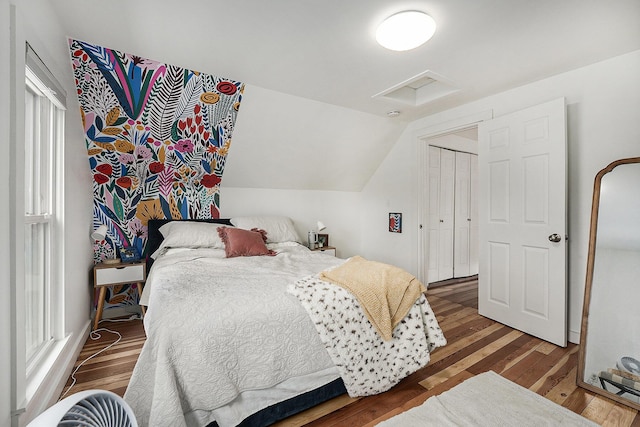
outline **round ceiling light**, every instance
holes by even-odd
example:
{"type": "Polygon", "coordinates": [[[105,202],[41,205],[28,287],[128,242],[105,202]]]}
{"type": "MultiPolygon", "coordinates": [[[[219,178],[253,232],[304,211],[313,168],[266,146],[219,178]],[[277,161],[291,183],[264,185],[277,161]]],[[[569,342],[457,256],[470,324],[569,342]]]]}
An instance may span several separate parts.
{"type": "Polygon", "coordinates": [[[436,24],[433,18],[425,13],[417,11],[405,11],[393,15],[388,18],[379,25],[376,32],[376,39],[379,44],[388,49],[398,51],[404,51],[413,49],[423,44],[431,38],[435,32],[436,28],[436,24]]]}

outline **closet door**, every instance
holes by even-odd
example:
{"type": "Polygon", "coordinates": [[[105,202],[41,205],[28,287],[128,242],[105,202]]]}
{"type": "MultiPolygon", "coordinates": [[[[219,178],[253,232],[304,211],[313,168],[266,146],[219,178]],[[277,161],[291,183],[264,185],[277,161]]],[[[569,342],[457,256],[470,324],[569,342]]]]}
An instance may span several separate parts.
{"type": "Polygon", "coordinates": [[[428,233],[429,242],[428,273],[428,281],[431,282],[478,274],[477,182],[477,155],[449,150],[431,146],[429,150],[429,210],[428,233]]]}
{"type": "Polygon", "coordinates": [[[479,232],[478,209],[478,193],[479,189],[478,166],[478,156],[474,154],[470,154],[470,220],[469,255],[470,264],[469,269],[469,275],[477,275],[479,271],[479,232]]]}
{"type": "Polygon", "coordinates": [[[447,149],[441,149],[440,154],[440,186],[439,209],[440,213],[439,224],[439,250],[440,256],[438,269],[439,271],[439,276],[438,280],[445,280],[453,277],[454,269],[454,223],[455,167],[455,152],[447,149]]]}
{"type": "Polygon", "coordinates": [[[437,147],[429,147],[429,215],[428,228],[429,236],[428,281],[431,282],[453,278],[453,245],[454,223],[454,199],[455,177],[455,152],[437,147]]]}
{"type": "Polygon", "coordinates": [[[454,278],[470,276],[470,248],[471,200],[470,153],[455,152],[455,215],[454,222],[455,226],[454,243],[454,278]]]}
{"type": "Polygon", "coordinates": [[[428,241],[429,245],[428,258],[428,267],[427,278],[430,283],[439,280],[439,249],[440,209],[439,205],[440,197],[440,148],[429,146],[429,162],[428,193],[429,200],[428,211],[428,241]]]}

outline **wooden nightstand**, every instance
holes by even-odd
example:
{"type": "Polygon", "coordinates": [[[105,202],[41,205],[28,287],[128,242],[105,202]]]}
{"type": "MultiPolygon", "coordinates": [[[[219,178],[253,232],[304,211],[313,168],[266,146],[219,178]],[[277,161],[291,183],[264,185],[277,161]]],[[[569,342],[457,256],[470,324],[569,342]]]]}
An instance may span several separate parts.
{"type": "Polygon", "coordinates": [[[98,288],[100,289],[98,300],[98,305],[94,322],[94,330],[98,328],[98,324],[102,317],[107,287],[124,284],[136,283],[139,296],[141,296],[144,283],[146,279],[146,264],[144,260],[130,263],[105,264],[105,263],[96,264],[93,269],[94,275],[94,290],[98,288]]]}
{"type": "Polygon", "coordinates": [[[319,251],[324,253],[329,254],[335,257],[336,255],[336,248],[332,246],[323,246],[325,247],[321,247],[314,249],[311,250],[314,251],[319,251]]]}

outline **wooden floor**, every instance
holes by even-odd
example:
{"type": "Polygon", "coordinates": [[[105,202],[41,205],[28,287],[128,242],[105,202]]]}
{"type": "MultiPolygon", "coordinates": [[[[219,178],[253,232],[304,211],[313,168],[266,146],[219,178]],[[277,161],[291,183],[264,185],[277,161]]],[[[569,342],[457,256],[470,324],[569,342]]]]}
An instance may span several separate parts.
{"type": "MultiPolygon", "coordinates": [[[[640,426],[640,416],[637,411],[575,386],[578,346],[571,344],[564,349],[477,315],[477,281],[442,286],[428,290],[428,297],[448,341],[447,346],[434,350],[429,365],[404,380],[390,391],[379,395],[358,399],[351,399],[346,394],[279,423],[277,427],[289,427],[306,425],[315,427],[336,426],[372,426],[403,411],[423,403],[428,397],[439,394],[469,378],[491,369],[504,377],[604,426],[640,426]]],[[[84,363],[76,375],[77,382],[68,393],[94,388],[108,389],[122,396],[145,338],[141,320],[120,323],[104,322],[99,325],[122,333],[122,340],[110,349],[84,363]]],[[[89,340],[80,354],[79,362],[116,340],[117,336],[105,332],[98,341],[89,340]]]]}

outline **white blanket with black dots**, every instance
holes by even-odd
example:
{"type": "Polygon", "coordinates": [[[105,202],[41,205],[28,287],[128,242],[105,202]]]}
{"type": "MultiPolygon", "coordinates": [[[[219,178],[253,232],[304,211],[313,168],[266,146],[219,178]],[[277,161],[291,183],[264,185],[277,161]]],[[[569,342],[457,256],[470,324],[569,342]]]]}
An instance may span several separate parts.
{"type": "Polygon", "coordinates": [[[308,276],[289,286],[288,291],[299,299],[311,318],[326,349],[340,373],[350,397],[365,396],[380,393],[388,390],[407,376],[428,364],[432,349],[446,345],[446,340],[424,293],[415,303],[407,315],[394,329],[392,340],[384,341],[369,321],[357,300],[350,292],[339,286],[321,280],[316,276],[308,276]]]}

